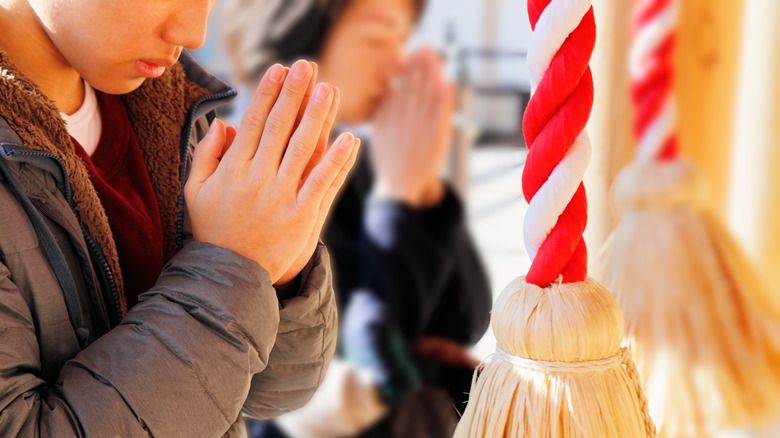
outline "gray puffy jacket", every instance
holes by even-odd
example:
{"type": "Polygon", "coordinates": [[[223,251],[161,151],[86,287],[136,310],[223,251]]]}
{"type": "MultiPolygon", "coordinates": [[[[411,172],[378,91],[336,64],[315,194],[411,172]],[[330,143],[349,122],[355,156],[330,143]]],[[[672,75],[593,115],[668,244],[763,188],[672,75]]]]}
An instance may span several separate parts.
{"type": "Polygon", "coordinates": [[[120,436],[195,437],[246,436],[241,414],[266,420],[305,404],[321,381],[335,347],[337,320],[328,253],[321,244],[300,278],[301,288],[294,297],[280,302],[267,272],[260,265],[228,250],[203,243],[185,242],[182,188],[191,152],[217,106],[232,98],[236,92],[198,67],[188,54],[161,78],[147,81],[137,90],[123,97],[159,203],[167,262],[155,286],[140,296],[138,305],[125,310],[121,275],[111,230],[85,168],[74,152],[66,128],[53,103],[0,52],[0,185],[0,436],[120,436]]]}

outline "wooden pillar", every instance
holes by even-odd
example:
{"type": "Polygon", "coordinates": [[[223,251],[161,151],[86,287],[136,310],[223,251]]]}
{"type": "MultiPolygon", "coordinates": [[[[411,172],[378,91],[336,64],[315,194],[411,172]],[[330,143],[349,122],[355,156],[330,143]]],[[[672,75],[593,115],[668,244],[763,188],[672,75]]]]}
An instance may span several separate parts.
{"type": "MultiPolygon", "coordinates": [[[[725,218],[729,175],[729,165],[734,123],[736,87],[739,57],[743,2],[735,0],[716,1],[708,0],[680,0],[681,11],[679,24],[676,66],[676,92],[679,108],[678,131],[683,155],[693,161],[705,174],[713,195],[711,200],[715,211],[725,218]]],[[[762,4],[771,2],[757,0],[762,4]]]]}
{"type": "MultiPolygon", "coordinates": [[[[779,272],[780,266],[780,160],[780,54],[776,49],[780,43],[780,29],[777,25],[777,20],[780,16],[780,1],[746,0],[736,109],[735,126],[731,159],[731,180],[729,220],[735,235],[753,259],[757,261],[760,269],[767,273],[779,272]]],[[[780,286],[780,280],[773,279],[775,287],[780,286]]]]}

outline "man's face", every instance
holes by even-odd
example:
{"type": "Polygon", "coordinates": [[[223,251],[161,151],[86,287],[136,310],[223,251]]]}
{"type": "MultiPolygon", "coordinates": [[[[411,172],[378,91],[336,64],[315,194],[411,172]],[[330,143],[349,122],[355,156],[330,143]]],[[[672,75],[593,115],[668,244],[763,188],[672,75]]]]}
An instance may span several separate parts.
{"type": "Polygon", "coordinates": [[[121,94],[134,90],[147,78],[159,77],[165,70],[176,62],[183,48],[196,48],[202,45],[205,39],[207,18],[215,0],[30,0],[31,4],[52,41],[66,63],[74,68],[92,86],[106,93],[121,94]]]}
{"type": "Polygon", "coordinates": [[[319,61],[321,78],[340,88],[342,97],[339,113],[340,121],[346,123],[361,123],[369,120],[382,98],[390,91],[391,81],[398,73],[403,64],[406,43],[411,33],[415,14],[414,6],[411,0],[352,0],[349,5],[336,22],[328,35],[319,61]]]}

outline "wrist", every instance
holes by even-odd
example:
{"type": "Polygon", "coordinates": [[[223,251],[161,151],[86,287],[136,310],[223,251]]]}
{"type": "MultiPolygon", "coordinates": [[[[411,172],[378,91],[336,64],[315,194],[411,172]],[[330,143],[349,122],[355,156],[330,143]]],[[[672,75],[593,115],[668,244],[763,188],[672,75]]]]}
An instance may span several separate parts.
{"type": "Polygon", "coordinates": [[[446,194],[446,187],[442,179],[437,177],[428,184],[426,185],[421,197],[420,203],[422,208],[431,208],[440,205],[446,194]]]}
{"type": "Polygon", "coordinates": [[[300,273],[302,269],[296,270],[291,267],[288,271],[283,274],[275,281],[273,283],[275,288],[283,288],[287,286],[297,278],[300,273]]]}
{"type": "Polygon", "coordinates": [[[420,190],[415,190],[411,187],[389,183],[379,180],[374,185],[372,192],[372,196],[376,198],[393,200],[418,209],[422,203],[422,194],[420,190]]]}
{"type": "Polygon", "coordinates": [[[308,275],[317,257],[319,243],[319,239],[312,241],[301,253],[293,264],[278,280],[274,282],[274,286],[280,288],[288,286],[290,282],[297,281],[299,286],[308,275]]]}

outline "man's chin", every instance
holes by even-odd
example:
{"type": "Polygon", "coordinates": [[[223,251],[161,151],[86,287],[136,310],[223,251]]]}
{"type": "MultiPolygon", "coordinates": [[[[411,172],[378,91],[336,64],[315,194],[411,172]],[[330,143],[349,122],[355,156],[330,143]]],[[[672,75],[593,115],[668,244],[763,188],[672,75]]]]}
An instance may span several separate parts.
{"type": "Polygon", "coordinates": [[[142,77],[138,77],[136,78],[130,78],[123,80],[118,80],[116,79],[104,81],[95,81],[95,83],[89,82],[92,87],[106,94],[119,95],[127,94],[136,90],[143,84],[146,78],[142,77]]]}

